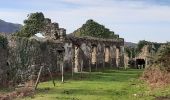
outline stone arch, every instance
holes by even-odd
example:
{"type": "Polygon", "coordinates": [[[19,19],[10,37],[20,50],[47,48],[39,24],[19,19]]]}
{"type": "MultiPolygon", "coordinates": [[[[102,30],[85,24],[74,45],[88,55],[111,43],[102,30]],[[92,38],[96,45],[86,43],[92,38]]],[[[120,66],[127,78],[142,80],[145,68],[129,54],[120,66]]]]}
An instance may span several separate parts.
{"type": "Polygon", "coordinates": [[[140,69],[145,68],[146,63],[145,59],[141,58],[137,58],[136,61],[136,65],[137,69],[140,69]]]}

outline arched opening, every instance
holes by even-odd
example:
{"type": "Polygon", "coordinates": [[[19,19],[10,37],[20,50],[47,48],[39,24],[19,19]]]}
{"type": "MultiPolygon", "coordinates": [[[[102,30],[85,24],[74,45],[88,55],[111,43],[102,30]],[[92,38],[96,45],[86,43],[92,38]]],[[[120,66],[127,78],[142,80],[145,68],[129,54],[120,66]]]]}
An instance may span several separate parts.
{"type": "Polygon", "coordinates": [[[136,59],[136,68],[139,69],[145,68],[145,65],[146,63],[144,59],[136,59]]]}

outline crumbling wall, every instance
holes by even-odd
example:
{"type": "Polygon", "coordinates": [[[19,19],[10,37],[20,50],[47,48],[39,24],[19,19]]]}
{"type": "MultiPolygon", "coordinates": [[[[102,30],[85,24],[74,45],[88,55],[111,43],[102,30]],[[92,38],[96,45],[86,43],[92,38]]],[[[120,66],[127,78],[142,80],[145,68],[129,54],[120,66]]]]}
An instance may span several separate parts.
{"type": "Polygon", "coordinates": [[[73,65],[72,66],[73,56],[73,46],[71,42],[66,42],[64,45],[65,52],[64,55],[64,66],[66,71],[68,71],[73,70],[71,69],[73,65]]]}
{"type": "Polygon", "coordinates": [[[105,55],[104,50],[104,45],[102,44],[98,44],[97,49],[97,66],[98,68],[102,68],[103,67],[104,59],[105,61],[104,57],[104,53],[105,55]]]}
{"type": "Polygon", "coordinates": [[[6,78],[7,78],[5,73],[6,73],[7,58],[8,51],[7,44],[7,38],[3,35],[0,34],[0,86],[6,84],[6,78]]]}
{"type": "MultiPolygon", "coordinates": [[[[2,72],[6,77],[7,78],[2,80],[5,81],[6,79],[9,83],[10,80],[12,83],[20,83],[25,82],[29,80],[35,80],[37,74],[41,66],[44,66],[42,73],[42,76],[45,77],[48,75],[49,78],[49,74],[47,70],[48,67],[53,74],[57,74],[60,70],[59,63],[60,60],[62,60],[62,56],[63,55],[59,54],[58,49],[60,49],[63,47],[62,43],[56,43],[53,41],[38,41],[34,39],[23,38],[17,37],[10,37],[8,40],[8,49],[0,49],[0,56],[4,58],[0,59],[1,63],[0,64],[0,75],[2,75],[2,72]]],[[[1,80],[0,83],[2,82],[1,80]]]]}

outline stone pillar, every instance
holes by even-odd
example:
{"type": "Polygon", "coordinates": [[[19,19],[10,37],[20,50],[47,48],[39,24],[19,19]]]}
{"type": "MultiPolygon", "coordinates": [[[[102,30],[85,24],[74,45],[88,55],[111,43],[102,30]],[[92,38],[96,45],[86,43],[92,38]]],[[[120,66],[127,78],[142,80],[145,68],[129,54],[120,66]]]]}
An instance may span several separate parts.
{"type": "Polygon", "coordinates": [[[116,46],[111,47],[113,48],[113,51],[111,52],[113,57],[112,56],[113,62],[112,60],[113,66],[114,67],[116,67],[116,46]]]}
{"type": "Polygon", "coordinates": [[[72,72],[72,78],[73,76],[75,63],[75,47],[72,43],[72,57],[71,62],[72,60],[72,70],[71,68],[72,72]]]}
{"type": "Polygon", "coordinates": [[[110,66],[110,48],[109,47],[105,47],[105,66],[108,66],[106,67],[110,66]]]}
{"type": "Polygon", "coordinates": [[[113,53],[112,55],[113,49],[111,45],[109,48],[110,59],[109,57],[110,67],[111,68],[112,68],[113,62],[113,53]]]}
{"type": "Polygon", "coordinates": [[[125,64],[124,59],[124,46],[120,46],[120,67],[124,67],[124,62],[125,64]]]}
{"type": "Polygon", "coordinates": [[[120,53],[119,52],[119,48],[116,48],[116,67],[119,67],[120,63],[120,58],[119,57],[120,53]]]}
{"type": "Polygon", "coordinates": [[[97,60],[97,48],[98,47],[94,46],[92,48],[92,64],[96,64],[97,60]]]}
{"type": "Polygon", "coordinates": [[[105,69],[105,45],[103,45],[103,69],[105,69]]]}
{"type": "Polygon", "coordinates": [[[80,48],[77,46],[75,46],[75,60],[74,58],[75,62],[74,72],[78,72],[80,67],[80,62],[79,64],[80,61],[79,56],[80,48]]]}
{"type": "Polygon", "coordinates": [[[108,63],[109,63],[110,59],[110,52],[109,47],[105,47],[105,62],[108,63]]]}

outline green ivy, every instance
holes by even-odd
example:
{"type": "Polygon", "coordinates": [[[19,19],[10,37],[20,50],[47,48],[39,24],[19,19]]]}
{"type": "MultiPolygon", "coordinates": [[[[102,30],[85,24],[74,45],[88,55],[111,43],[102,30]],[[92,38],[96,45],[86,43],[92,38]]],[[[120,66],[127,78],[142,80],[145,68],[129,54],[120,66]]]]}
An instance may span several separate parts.
{"type": "Polygon", "coordinates": [[[105,27],[105,26],[98,23],[90,19],[89,21],[88,19],[86,23],[82,25],[82,27],[72,33],[76,36],[89,36],[101,38],[107,38],[114,39],[112,38],[117,39],[120,37],[117,35],[115,35],[113,31],[111,31],[105,27]]]}
{"type": "Polygon", "coordinates": [[[8,42],[6,37],[2,35],[0,35],[0,48],[2,48],[6,49],[7,47],[8,42]]]}

